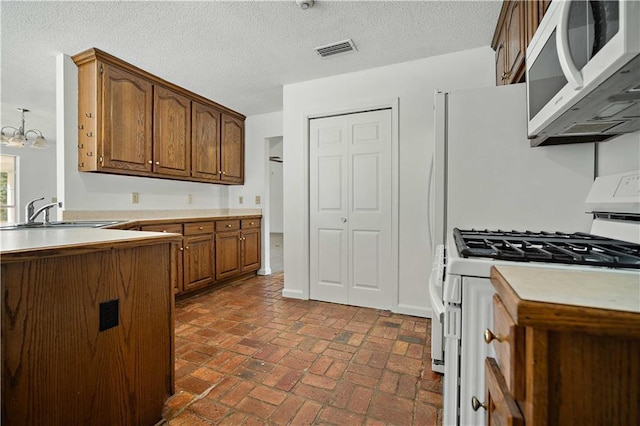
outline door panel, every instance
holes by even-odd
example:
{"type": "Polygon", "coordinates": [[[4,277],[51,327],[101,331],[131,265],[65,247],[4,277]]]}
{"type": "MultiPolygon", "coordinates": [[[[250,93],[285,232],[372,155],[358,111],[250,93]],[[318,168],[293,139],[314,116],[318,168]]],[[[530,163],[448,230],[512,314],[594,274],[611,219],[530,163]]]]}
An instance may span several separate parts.
{"type": "Polygon", "coordinates": [[[191,104],[188,98],[170,90],[156,85],[154,95],[154,172],[162,174],[180,176],[190,176],[191,146],[191,104]]]}
{"type": "Polygon", "coordinates": [[[310,120],[310,297],[315,299],[361,306],[390,309],[392,302],[393,273],[391,263],[384,260],[391,258],[391,110],[377,111],[310,120]]]}
{"type": "Polygon", "coordinates": [[[104,159],[102,167],[109,168],[150,172],[152,168],[151,162],[152,156],[152,110],[153,96],[152,86],[150,82],[118,68],[104,64],[103,84],[103,115],[108,118],[104,120],[103,150],[102,155],[104,159]]]}
{"type": "Polygon", "coordinates": [[[222,180],[227,182],[244,183],[244,138],[243,134],[244,128],[242,122],[226,114],[222,114],[221,141],[221,152],[222,180]]]}
{"type": "Polygon", "coordinates": [[[192,106],[192,168],[191,173],[193,177],[198,177],[216,181],[220,179],[221,170],[220,163],[220,112],[208,106],[193,101],[192,106]]]}

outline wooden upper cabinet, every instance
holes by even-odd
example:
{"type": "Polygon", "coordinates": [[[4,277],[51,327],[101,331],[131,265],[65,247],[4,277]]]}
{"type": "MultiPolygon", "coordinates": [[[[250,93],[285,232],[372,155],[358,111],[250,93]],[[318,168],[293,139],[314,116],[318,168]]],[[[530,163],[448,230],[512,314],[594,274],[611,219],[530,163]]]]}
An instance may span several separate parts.
{"type": "Polygon", "coordinates": [[[192,176],[214,181],[219,181],[221,176],[220,151],[220,141],[221,143],[220,130],[221,126],[220,121],[221,112],[215,109],[197,102],[192,102],[192,129],[191,174],[192,176]]]}
{"type": "Polygon", "coordinates": [[[102,116],[111,118],[104,121],[104,132],[101,136],[102,151],[99,158],[100,167],[107,168],[130,170],[151,171],[151,165],[149,161],[152,157],[152,84],[128,72],[107,64],[101,64],[102,74],[102,116]]]}
{"type": "Polygon", "coordinates": [[[191,161],[191,107],[189,99],[171,90],[156,85],[154,95],[154,172],[163,174],[179,176],[189,176],[191,161]]]}
{"type": "Polygon", "coordinates": [[[222,180],[226,182],[239,183],[244,183],[244,122],[226,114],[222,114],[222,128],[221,153],[222,175],[222,180]]]}
{"type": "Polygon", "coordinates": [[[496,53],[496,84],[499,85],[523,82],[526,76],[526,49],[534,35],[550,2],[549,0],[504,0],[492,42],[492,46],[496,53]]]}
{"type": "Polygon", "coordinates": [[[201,96],[175,85],[104,52],[94,48],[72,56],[78,68],[78,170],[213,183],[244,184],[244,116],[201,96]]]}

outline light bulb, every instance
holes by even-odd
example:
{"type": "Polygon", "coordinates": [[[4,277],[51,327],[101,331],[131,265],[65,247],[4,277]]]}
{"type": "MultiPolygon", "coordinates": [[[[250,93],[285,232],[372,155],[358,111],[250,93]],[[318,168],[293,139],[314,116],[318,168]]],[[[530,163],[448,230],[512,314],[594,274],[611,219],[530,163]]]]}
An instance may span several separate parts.
{"type": "Polygon", "coordinates": [[[11,137],[8,141],[8,146],[17,147],[24,147],[25,145],[26,139],[24,135],[20,133],[18,133],[11,137]]]}
{"type": "Polygon", "coordinates": [[[40,149],[45,149],[49,146],[46,140],[43,136],[37,136],[36,138],[30,146],[31,148],[40,149]]]}

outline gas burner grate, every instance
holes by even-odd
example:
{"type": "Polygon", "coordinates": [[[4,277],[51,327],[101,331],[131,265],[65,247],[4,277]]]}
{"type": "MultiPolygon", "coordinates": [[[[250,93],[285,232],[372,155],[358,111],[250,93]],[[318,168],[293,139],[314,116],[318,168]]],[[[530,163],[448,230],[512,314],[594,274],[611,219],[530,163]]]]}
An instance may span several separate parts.
{"type": "Polygon", "coordinates": [[[492,230],[461,230],[454,227],[454,238],[459,254],[463,257],[481,257],[504,260],[524,262],[542,262],[568,264],[640,269],[640,245],[634,243],[583,233],[544,232],[492,230]]]}

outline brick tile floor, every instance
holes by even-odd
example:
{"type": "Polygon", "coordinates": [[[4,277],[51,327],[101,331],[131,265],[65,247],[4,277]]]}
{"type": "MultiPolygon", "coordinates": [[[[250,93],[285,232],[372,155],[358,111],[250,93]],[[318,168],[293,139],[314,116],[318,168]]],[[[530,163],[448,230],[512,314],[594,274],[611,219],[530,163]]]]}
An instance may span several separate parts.
{"type": "Polygon", "coordinates": [[[284,277],[282,273],[264,277],[255,277],[176,303],[175,323],[176,345],[176,393],[165,403],[162,425],[307,425],[440,425],[442,421],[442,377],[432,372],[430,366],[430,320],[377,310],[313,301],[290,300],[281,296],[284,277]]]}

